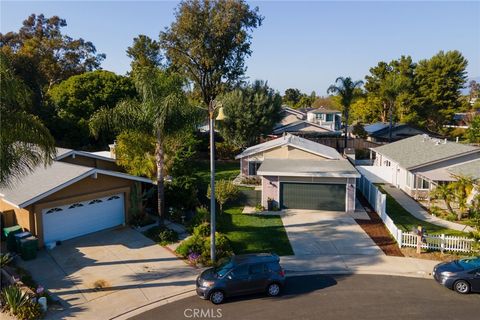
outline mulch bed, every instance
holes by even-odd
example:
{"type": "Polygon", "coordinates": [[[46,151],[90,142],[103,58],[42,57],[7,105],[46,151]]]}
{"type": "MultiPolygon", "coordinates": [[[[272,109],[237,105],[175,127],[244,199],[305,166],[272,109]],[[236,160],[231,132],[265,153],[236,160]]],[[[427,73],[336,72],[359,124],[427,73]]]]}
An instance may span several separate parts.
{"type": "Polygon", "coordinates": [[[395,240],[391,235],[386,227],[383,222],[377,214],[371,207],[363,196],[357,194],[358,199],[370,218],[370,220],[355,219],[356,221],[361,227],[370,237],[382,250],[386,255],[391,256],[398,256],[402,257],[404,256],[402,252],[398,246],[395,240]]]}

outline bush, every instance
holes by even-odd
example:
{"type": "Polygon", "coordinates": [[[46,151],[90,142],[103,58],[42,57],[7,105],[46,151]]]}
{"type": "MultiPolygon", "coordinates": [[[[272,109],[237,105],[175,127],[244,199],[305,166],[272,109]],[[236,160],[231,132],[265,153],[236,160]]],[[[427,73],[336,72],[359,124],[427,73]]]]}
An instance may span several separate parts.
{"type": "Polygon", "coordinates": [[[437,217],[440,217],[442,215],[442,211],[438,206],[432,205],[429,209],[429,213],[437,217]]]}
{"type": "Polygon", "coordinates": [[[210,236],[211,232],[210,223],[206,222],[204,223],[203,223],[194,228],[193,233],[195,235],[197,235],[201,237],[206,237],[210,236]]]}
{"type": "Polygon", "coordinates": [[[29,302],[21,307],[20,307],[15,315],[19,320],[32,320],[41,319],[43,316],[43,311],[41,306],[37,303],[30,300],[29,301],[29,302]]]}
{"type": "Polygon", "coordinates": [[[178,234],[174,231],[170,229],[166,228],[165,229],[159,232],[158,235],[158,242],[163,246],[167,245],[174,242],[178,241],[178,234]]]}
{"type": "Polygon", "coordinates": [[[452,221],[452,222],[457,220],[457,216],[454,214],[449,214],[447,215],[446,215],[445,219],[448,221],[452,221]]]}
{"type": "MultiPolygon", "coordinates": [[[[208,223],[205,223],[196,227],[193,232],[193,235],[185,240],[177,247],[176,252],[184,258],[188,258],[190,262],[194,264],[201,263],[205,265],[211,265],[210,256],[210,227],[208,223]]],[[[219,259],[231,256],[233,253],[229,239],[224,235],[217,232],[216,234],[216,254],[218,259],[219,259]]]]}
{"type": "Polygon", "coordinates": [[[210,212],[204,207],[197,207],[194,215],[187,225],[187,232],[192,233],[194,228],[203,223],[211,221],[210,220],[210,212]]]}
{"type": "Polygon", "coordinates": [[[242,184],[249,185],[260,185],[261,183],[261,179],[260,177],[256,177],[252,176],[253,177],[244,177],[241,182],[242,184]]]}
{"type": "Polygon", "coordinates": [[[11,285],[3,289],[1,296],[7,310],[11,312],[14,316],[17,314],[19,309],[25,305],[29,303],[29,299],[28,295],[15,285],[11,285]]]}
{"type": "Polygon", "coordinates": [[[221,160],[231,160],[235,159],[235,156],[240,153],[240,149],[232,145],[225,142],[219,143],[217,142],[215,145],[217,158],[221,160]]]}

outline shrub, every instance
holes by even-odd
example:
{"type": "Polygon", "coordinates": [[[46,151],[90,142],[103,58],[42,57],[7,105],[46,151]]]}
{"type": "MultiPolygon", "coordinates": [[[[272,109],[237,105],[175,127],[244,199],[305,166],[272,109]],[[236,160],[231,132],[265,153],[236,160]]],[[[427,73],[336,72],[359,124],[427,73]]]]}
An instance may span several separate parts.
{"type": "Polygon", "coordinates": [[[192,233],[194,228],[199,225],[203,223],[211,221],[210,220],[210,213],[204,206],[196,208],[196,211],[194,215],[187,225],[187,232],[192,233]]]}
{"type": "Polygon", "coordinates": [[[32,320],[41,319],[43,315],[43,311],[41,306],[37,303],[30,300],[29,301],[29,302],[18,309],[16,314],[14,315],[20,320],[32,320]]]}
{"type": "Polygon", "coordinates": [[[244,177],[242,180],[242,184],[249,185],[260,185],[261,183],[261,178],[259,177],[255,177],[251,176],[253,177],[244,177]]]}
{"type": "Polygon", "coordinates": [[[202,252],[203,244],[203,238],[197,235],[192,235],[192,236],[183,241],[178,247],[177,246],[176,253],[177,253],[183,257],[187,257],[190,253],[196,253],[200,254],[202,252]]]}
{"type": "Polygon", "coordinates": [[[457,216],[454,214],[450,214],[446,215],[445,219],[448,221],[455,221],[457,220],[457,216]]]}
{"type": "MultiPolygon", "coordinates": [[[[215,185],[215,199],[219,205],[221,214],[223,211],[223,205],[227,202],[233,200],[237,198],[239,194],[239,190],[237,186],[232,183],[234,182],[227,180],[219,180],[215,185]]],[[[207,198],[211,198],[211,187],[209,184],[207,191],[207,198]]]]}
{"type": "Polygon", "coordinates": [[[432,205],[429,210],[430,214],[431,214],[438,217],[442,215],[442,211],[441,210],[438,206],[432,205]]]}
{"type": "Polygon", "coordinates": [[[170,229],[166,228],[163,230],[161,230],[158,234],[158,242],[163,246],[178,241],[178,234],[174,231],[170,229]]]}
{"type": "Polygon", "coordinates": [[[2,268],[6,266],[13,260],[12,256],[8,253],[5,254],[1,253],[0,256],[0,267],[2,268]]]}
{"type": "Polygon", "coordinates": [[[3,289],[1,295],[4,302],[7,310],[8,310],[14,315],[16,315],[21,307],[29,303],[29,298],[27,294],[14,285],[7,287],[3,289]]]}
{"type": "Polygon", "coordinates": [[[240,149],[232,145],[225,142],[221,143],[216,143],[215,145],[217,158],[221,160],[231,160],[235,159],[235,156],[240,153],[240,149]]]}
{"type": "Polygon", "coordinates": [[[194,228],[193,233],[195,235],[197,235],[201,237],[206,237],[210,236],[210,230],[211,232],[210,223],[206,222],[204,223],[203,223],[194,228]]]}

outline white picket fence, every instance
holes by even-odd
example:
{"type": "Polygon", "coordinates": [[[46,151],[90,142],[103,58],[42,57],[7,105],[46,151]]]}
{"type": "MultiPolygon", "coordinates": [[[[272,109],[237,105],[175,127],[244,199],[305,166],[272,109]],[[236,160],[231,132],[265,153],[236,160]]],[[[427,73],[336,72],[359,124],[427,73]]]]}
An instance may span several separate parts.
{"type": "MultiPolygon", "coordinates": [[[[475,240],[461,237],[446,236],[444,234],[440,235],[426,235],[421,246],[422,248],[434,250],[438,250],[442,252],[447,251],[468,252],[472,251],[472,245],[475,240]]],[[[402,235],[402,246],[407,247],[417,247],[417,235],[412,233],[408,233],[404,232],[402,235]]]]}
{"type": "MultiPolygon", "coordinates": [[[[368,201],[375,211],[380,217],[389,231],[395,239],[399,247],[416,247],[417,243],[417,235],[409,232],[404,232],[396,226],[393,220],[388,215],[386,211],[386,195],[379,191],[379,189],[362,174],[361,178],[357,179],[357,187],[368,201]]],[[[426,235],[422,244],[422,248],[434,250],[446,251],[467,252],[472,251],[472,245],[475,240],[467,238],[459,237],[447,236],[443,235],[426,235]]]]}

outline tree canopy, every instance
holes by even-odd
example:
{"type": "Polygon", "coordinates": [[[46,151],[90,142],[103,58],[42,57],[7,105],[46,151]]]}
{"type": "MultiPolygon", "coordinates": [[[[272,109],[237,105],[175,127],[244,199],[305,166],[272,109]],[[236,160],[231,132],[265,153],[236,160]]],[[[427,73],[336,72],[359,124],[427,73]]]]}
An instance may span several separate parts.
{"type": "Polygon", "coordinates": [[[251,55],[251,31],[261,25],[263,18],[258,12],[258,8],[253,9],[243,0],[185,0],[180,3],[175,12],[175,21],[164,31],[160,33],[160,44],[166,52],[166,56],[174,68],[183,74],[194,83],[194,87],[199,91],[203,103],[207,105],[227,88],[234,86],[241,80],[246,70],[245,58],[251,55]]]}
{"type": "Polygon", "coordinates": [[[254,83],[225,94],[221,98],[226,118],[220,125],[220,131],[227,142],[232,144],[237,147],[243,148],[258,143],[261,136],[266,134],[270,134],[275,124],[279,122],[281,118],[281,106],[282,104],[280,95],[270,88],[265,82],[259,81],[255,81],[254,83]]]}
{"type": "MultiPolygon", "coordinates": [[[[88,125],[88,121],[94,113],[102,108],[112,109],[117,103],[122,100],[135,97],[136,93],[134,85],[131,79],[127,77],[117,75],[108,71],[99,70],[97,71],[87,72],[80,75],[75,75],[55,86],[48,93],[48,98],[54,109],[56,118],[55,125],[52,129],[55,136],[61,144],[74,148],[82,148],[95,142],[90,138],[88,125]]],[[[102,138],[99,144],[104,145],[110,143],[113,138],[111,135],[102,138]]]]}

